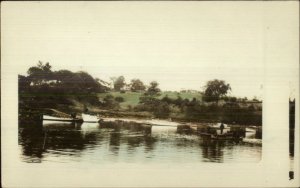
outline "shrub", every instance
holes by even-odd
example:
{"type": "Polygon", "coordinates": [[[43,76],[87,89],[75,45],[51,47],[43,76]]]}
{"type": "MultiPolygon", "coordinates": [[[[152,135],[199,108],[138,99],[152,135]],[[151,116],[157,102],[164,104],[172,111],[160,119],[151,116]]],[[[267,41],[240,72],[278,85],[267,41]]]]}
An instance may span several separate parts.
{"type": "Polygon", "coordinates": [[[119,97],[115,97],[115,101],[120,102],[124,102],[125,101],[123,97],[117,96],[119,97]]]}
{"type": "Polygon", "coordinates": [[[154,113],[155,116],[159,118],[163,118],[168,117],[170,113],[170,109],[168,104],[164,102],[162,103],[161,103],[157,106],[156,107],[154,113]]]}
{"type": "Polygon", "coordinates": [[[114,97],[110,94],[108,96],[107,94],[103,100],[104,101],[103,105],[104,103],[104,107],[111,108],[117,108],[119,107],[119,103],[115,101],[114,97]]]}
{"type": "Polygon", "coordinates": [[[132,105],[127,105],[127,109],[130,111],[134,110],[133,109],[132,105]]]}

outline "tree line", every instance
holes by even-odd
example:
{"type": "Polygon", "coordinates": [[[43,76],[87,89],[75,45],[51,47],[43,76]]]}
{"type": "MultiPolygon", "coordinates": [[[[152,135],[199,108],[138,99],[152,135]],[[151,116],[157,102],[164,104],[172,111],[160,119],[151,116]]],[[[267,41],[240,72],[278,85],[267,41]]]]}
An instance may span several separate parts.
{"type": "Polygon", "coordinates": [[[73,101],[79,101],[80,103],[84,103],[96,105],[100,104],[96,93],[109,91],[109,88],[100,83],[98,79],[93,78],[91,75],[86,72],[81,71],[77,72],[74,72],[67,70],[52,71],[52,67],[49,63],[45,63],[39,62],[36,66],[30,67],[27,72],[27,76],[22,75],[18,75],[18,79],[19,85],[18,84],[19,94],[19,102],[20,108],[56,108],[60,107],[66,108],[71,105],[73,101]]]}
{"type": "MultiPolygon", "coordinates": [[[[59,88],[58,91],[64,93],[71,93],[75,92],[79,90],[84,93],[97,92],[104,92],[112,90],[122,92],[126,86],[128,90],[135,92],[145,92],[149,95],[156,95],[161,91],[158,86],[159,86],[158,82],[154,81],[150,82],[150,86],[146,86],[141,80],[136,78],[131,80],[129,84],[126,83],[124,76],[114,77],[111,78],[112,83],[106,82],[98,78],[94,78],[86,72],[81,71],[77,72],[72,72],[68,70],[64,70],[54,71],[51,70],[52,66],[48,63],[44,64],[40,61],[37,65],[29,68],[27,72],[28,76],[19,75],[19,88],[21,91],[25,90],[29,88],[29,86],[33,86],[36,88],[44,86],[49,86],[59,88]],[[107,85],[113,85],[113,88],[108,87],[107,85]]],[[[215,79],[207,82],[203,93],[205,101],[218,101],[221,97],[225,96],[231,89],[231,85],[222,80],[215,79]]]]}
{"type": "Polygon", "coordinates": [[[253,106],[245,108],[240,107],[236,102],[247,101],[246,97],[243,99],[227,96],[232,89],[230,85],[223,80],[214,79],[207,82],[204,89],[201,93],[202,97],[202,102],[194,98],[192,100],[184,99],[179,95],[176,99],[165,96],[160,100],[161,90],[157,81],[151,81],[148,87],[139,79],[132,79],[128,85],[124,76],[114,77],[111,78],[111,83],[105,81],[98,78],[94,78],[86,72],[81,71],[77,72],[73,72],[68,70],[63,70],[53,71],[52,66],[48,63],[39,62],[36,66],[30,67],[27,72],[27,76],[19,75],[19,105],[21,110],[27,108],[56,108],[68,110],[76,102],[86,105],[94,106],[106,109],[120,109],[120,103],[124,102],[124,98],[107,95],[101,102],[97,94],[113,91],[122,92],[120,93],[129,91],[142,93],[137,106],[131,107],[127,110],[135,112],[149,112],[156,117],[163,118],[179,118],[193,121],[202,120],[221,119],[228,122],[252,123],[261,124],[261,116],[253,106]],[[226,103],[222,105],[217,105],[221,99],[226,103]],[[204,102],[212,104],[207,106],[204,102]]]}

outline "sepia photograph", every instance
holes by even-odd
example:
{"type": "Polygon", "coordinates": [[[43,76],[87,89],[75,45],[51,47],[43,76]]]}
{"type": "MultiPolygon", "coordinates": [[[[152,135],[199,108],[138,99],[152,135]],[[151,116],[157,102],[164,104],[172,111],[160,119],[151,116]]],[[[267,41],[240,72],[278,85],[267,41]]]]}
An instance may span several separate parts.
{"type": "Polygon", "coordinates": [[[299,156],[299,116],[295,115],[299,110],[299,54],[299,17],[298,2],[267,3],[263,1],[249,2],[208,2],[204,1],[188,2],[177,1],[169,2],[132,1],[68,2],[37,2],[3,2],[1,8],[1,75],[2,105],[1,116],[3,168],[5,187],[200,187],[222,187],[226,186],[251,187],[280,185],[291,187],[299,184],[299,169],[297,160],[299,156]]]}

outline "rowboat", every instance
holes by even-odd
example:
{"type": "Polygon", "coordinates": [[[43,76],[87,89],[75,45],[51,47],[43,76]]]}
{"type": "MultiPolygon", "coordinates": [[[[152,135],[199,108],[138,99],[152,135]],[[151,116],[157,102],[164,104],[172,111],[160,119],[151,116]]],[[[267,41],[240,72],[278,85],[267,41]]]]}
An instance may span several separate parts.
{"type": "MultiPolygon", "coordinates": [[[[215,128],[220,128],[221,127],[221,123],[216,123],[218,124],[210,125],[210,127],[215,128]]],[[[230,127],[228,125],[223,123],[224,127],[224,129],[226,129],[230,127]]]]}
{"type": "Polygon", "coordinates": [[[149,120],[147,120],[143,122],[143,123],[151,125],[160,126],[165,126],[169,127],[171,126],[176,127],[181,124],[178,124],[180,123],[165,120],[153,119],[149,120]]]}
{"type": "Polygon", "coordinates": [[[56,121],[61,122],[82,122],[82,119],[75,118],[69,117],[59,117],[47,115],[43,115],[42,120],[46,122],[51,122],[49,121],[54,122],[56,121]]]}
{"type": "Polygon", "coordinates": [[[205,139],[214,140],[242,140],[242,138],[238,136],[234,136],[233,134],[226,133],[228,134],[216,134],[204,133],[200,133],[201,137],[205,139]]]}
{"type": "Polygon", "coordinates": [[[241,135],[237,134],[235,131],[231,131],[230,127],[226,124],[223,124],[224,127],[222,131],[221,130],[221,123],[217,123],[217,124],[212,125],[211,124],[207,130],[200,133],[201,137],[205,139],[218,140],[240,140],[242,139],[241,135]]]}
{"type": "Polygon", "coordinates": [[[76,119],[70,118],[58,117],[47,115],[43,115],[43,120],[52,121],[70,121],[68,122],[73,121],[76,119]]]}
{"type": "Polygon", "coordinates": [[[223,135],[224,133],[225,135],[230,132],[230,128],[227,124],[223,124],[224,127],[223,130],[222,134],[221,133],[221,128],[220,130],[221,124],[222,123],[216,123],[218,124],[210,125],[209,127],[215,130],[216,130],[216,132],[218,135],[223,135]]]}

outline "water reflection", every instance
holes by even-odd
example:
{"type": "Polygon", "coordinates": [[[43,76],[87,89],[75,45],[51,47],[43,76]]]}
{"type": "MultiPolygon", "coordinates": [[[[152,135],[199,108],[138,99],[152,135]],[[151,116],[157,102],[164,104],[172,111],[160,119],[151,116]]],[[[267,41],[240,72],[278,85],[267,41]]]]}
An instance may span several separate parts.
{"type": "Polygon", "coordinates": [[[28,159],[27,160],[31,162],[40,162],[40,160],[39,159],[43,157],[43,143],[44,133],[41,125],[35,125],[31,126],[27,126],[26,128],[19,128],[19,143],[23,144],[22,145],[22,151],[23,155],[28,157],[28,159]]]}
{"type": "Polygon", "coordinates": [[[203,158],[204,161],[217,162],[223,162],[223,154],[224,156],[223,150],[225,146],[225,141],[219,140],[220,141],[210,140],[202,140],[204,141],[200,142],[200,145],[202,149],[203,158]]]}
{"type": "Polygon", "coordinates": [[[259,146],[224,141],[202,140],[199,136],[191,134],[190,130],[187,131],[181,127],[171,126],[153,126],[132,122],[127,122],[115,121],[117,122],[87,123],[80,124],[72,123],[64,123],[48,122],[43,124],[19,125],[19,143],[22,149],[22,160],[26,162],[80,162],[95,163],[128,162],[136,163],[153,162],[160,163],[171,162],[179,163],[192,162],[225,162],[246,161],[255,162],[260,160],[261,147],[259,146]]]}

